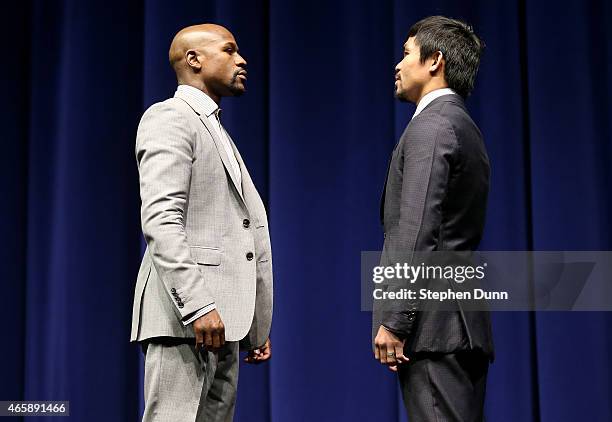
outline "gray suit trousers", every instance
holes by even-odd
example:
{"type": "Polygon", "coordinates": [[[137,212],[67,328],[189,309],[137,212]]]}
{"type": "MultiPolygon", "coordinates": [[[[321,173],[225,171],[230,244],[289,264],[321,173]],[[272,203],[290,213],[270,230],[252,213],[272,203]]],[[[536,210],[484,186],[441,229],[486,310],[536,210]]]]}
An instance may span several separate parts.
{"type": "Polygon", "coordinates": [[[486,383],[489,360],[484,354],[476,351],[465,351],[454,353],[436,353],[424,352],[411,355],[409,363],[400,366],[398,375],[404,401],[410,422],[482,422],[486,383]]]}
{"type": "Polygon", "coordinates": [[[165,341],[144,343],[145,353],[145,378],[144,382],[145,408],[142,422],[232,422],[234,413],[237,389],[239,362],[239,342],[227,342],[220,352],[214,353],[205,351],[197,352],[194,345],[195,341],[180,343],[173,339],[165,341]]]}

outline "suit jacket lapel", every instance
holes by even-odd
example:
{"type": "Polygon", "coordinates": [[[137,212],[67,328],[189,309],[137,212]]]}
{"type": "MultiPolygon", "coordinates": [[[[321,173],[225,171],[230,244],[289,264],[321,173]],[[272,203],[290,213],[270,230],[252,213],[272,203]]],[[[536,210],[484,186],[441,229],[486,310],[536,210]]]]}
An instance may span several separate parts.
{"type": "Polygon", "coordinates": [[[222,142],[217,133],[210,123],[206,114],[206,110],[200,109],[199,104],[191,100],[189,96],[184,95],[179,91],[175,93],[175,97],[185,101],[194,111],[198,115],[200,120],[208,131],[216,147],[217,151],[230,178],[243,203],[245,203],[242,190],[236,177],[222,142]]]}
{"type": "Polygon", "coordinates": [[[244,162],[237,148],[230,135],[225,131],[227,137],[233,150],[240,167],[242,178],[243,193],[246,207],[251,213],[250,206],[255,203],[253,201],[256,199],[252,197],[251,193],[255,190],[252,180],[244,162]]]}
{"type": "Polygon", "coordinates": [[[392,158],[390,158],[388,164],[387,172],[386,173],[385,180],[380,198],[380,219],[381,225],[385,226],[384,225],[384,210],[386,195],[386,190],[388,179],[391,163],[392,158]]]}
{"type": "Polygon", "coordinates": [[[210,134],[216,146],[217,151],[232,182],[238,193],[243,201],[244,203],[244,198],[242,189],[232,167],[225,149],[220,138],[219,138],[215,129],[211,125],[206,116],[199,115],[200,119],[210,134]]]}
{"type": "MultiPolygon", "coordinates": [[[[398,147],[402,141],[406,130],[402,135],[396,143],[393,150],[388,162],[388,166],[385,178],[383,189],[381,193],[380,200],[380,220],[382,225],[384,226],[384,211],[386,195],[386,189],[391,168],[392,163],[397,151],[398,147]]],[[[409,126],[411,122],[409,122],[407,127],[409,126]]]]}

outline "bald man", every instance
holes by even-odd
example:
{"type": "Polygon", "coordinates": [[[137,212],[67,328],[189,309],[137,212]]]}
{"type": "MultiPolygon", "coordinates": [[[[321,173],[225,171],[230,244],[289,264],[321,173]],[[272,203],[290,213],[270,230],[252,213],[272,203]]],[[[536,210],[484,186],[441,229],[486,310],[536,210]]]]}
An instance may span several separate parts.
{"type": "Polygon", "coordinates": [[[170,46],[169,59],[177,77],[178,87],[173,98],[153,105],[143,115],[137,132],[136,151],[140,182],[142,228],[147,245],[137,279],[133,310],[131,341],[141,343],[145,354],[145,407],[143,422],[229,421],[233,419],[237,387],[239,349],[249,350],[245,362],[256,364],[267,361],[271,355],[269,336],[272,312],[272,262],[266,210],[237,149],[221,122],[219,105],[222,97],[243,95],[247,77],[246,62],[239,52],[236,40],[228,30],[218,25],[206,24],[186,28],[177,33],[170,46]]]}

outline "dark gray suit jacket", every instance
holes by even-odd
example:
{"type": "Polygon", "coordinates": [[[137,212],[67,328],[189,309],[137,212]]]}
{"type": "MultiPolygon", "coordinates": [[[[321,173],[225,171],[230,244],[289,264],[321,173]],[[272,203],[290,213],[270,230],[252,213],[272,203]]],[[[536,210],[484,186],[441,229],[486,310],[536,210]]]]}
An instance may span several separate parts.
{"type": "MultiPolygon", "coordinates": [[[[444,95],[434,100],[410,122],[393,152],[381,202],[381,220],[384,228],[385,236],[381,265],[387,266],[405,262],[412,263],[415,251],[473,251],[478,247],[483,231],[489,184],[490,166],[481,133],[470,117],[460,95],[444,95]]],[[[493,350],[489,313],[468,311],[458,303],[454,311],[437,310],[429,306],[425,310],[421,301],[402,302],[402,309],[383,309],[375,304],[373,331],[377,331],[380,324],[406,339],[406,353],[425,352],[451,353],[466,350],[479,350],[492,358],[493,350]]],[[[448,281],[437,280],[438,288],[453,287],[439,285],[448,281]]]]}

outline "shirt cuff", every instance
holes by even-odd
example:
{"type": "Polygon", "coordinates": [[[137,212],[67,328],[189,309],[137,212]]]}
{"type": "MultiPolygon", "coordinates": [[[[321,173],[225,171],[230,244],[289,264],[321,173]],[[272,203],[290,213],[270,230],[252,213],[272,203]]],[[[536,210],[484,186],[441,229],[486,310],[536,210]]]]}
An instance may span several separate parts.
{"type": "Polygon", "coordinates": [[[216,305],[213,301],[213,303],[209,304],[197,311],[193,314],[187,319],[183,321],[183,325],[187,326],[202,316],[210,312],[215,309],[216,309],[216,305]]]}

